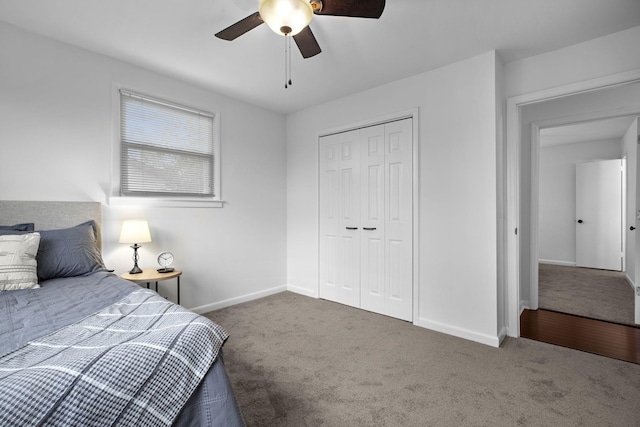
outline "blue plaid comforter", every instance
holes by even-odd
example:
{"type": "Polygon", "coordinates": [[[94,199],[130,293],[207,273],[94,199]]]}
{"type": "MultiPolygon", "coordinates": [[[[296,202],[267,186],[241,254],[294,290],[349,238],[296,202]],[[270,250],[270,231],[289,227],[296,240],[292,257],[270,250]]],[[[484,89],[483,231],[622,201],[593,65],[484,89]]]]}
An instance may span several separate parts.
{"type": "Polygon", "coordinates": [[[125,425],[148,426],[171,425],[215,360],[228,335],[222,328],[209,320],[168,301],[149,290],[141,289],[131,293],[119,301],[78,322],[32,341],[0,358],[0,426],[43,425],[80,425],[84,426],[125,425]]]}

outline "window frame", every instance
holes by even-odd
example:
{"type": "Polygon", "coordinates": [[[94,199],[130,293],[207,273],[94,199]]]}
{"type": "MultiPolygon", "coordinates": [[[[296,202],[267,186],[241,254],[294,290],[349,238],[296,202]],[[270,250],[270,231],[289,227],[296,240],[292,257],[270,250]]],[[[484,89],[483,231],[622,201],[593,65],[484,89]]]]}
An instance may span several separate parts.
{"type": "Polygon", "coordinates": [[[167,207],[223,207],[224,202],[221,196],[221,165],[220,132],[220,111],[209,112],[204,108],[193,106],[194,102],[173,101],[176,97],[158,95],[146,90],[142,90],[114,82],[112,86],[112,125],[111,187],[110,192],[107,198],[107,203],[112,206],[134,206],[167,207]],[[122,150],[121,129],[122,124],[121,115],[121,90],[172,106],[196,112],[200,111],[213,116],[213,197],[201,196],[123,195],[121,193],[121,154],[122,150]]]}

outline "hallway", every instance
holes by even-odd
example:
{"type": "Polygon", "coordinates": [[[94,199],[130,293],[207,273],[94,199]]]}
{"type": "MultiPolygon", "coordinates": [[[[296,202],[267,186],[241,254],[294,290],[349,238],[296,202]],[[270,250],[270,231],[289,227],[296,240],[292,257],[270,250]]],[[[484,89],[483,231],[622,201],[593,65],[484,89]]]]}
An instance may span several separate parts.
{"type": "Polygon", "coordinates": [[[622,272],[546,264],[540,263],[539,268],[539,308],[623,324],[637,326],[634,322],[634,299],[633,290],[622,272]]]}

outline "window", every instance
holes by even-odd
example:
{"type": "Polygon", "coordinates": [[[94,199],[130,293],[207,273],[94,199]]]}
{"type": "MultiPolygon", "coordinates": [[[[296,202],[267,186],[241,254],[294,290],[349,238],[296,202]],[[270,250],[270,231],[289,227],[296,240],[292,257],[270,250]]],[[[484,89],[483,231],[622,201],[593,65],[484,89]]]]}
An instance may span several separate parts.
{"type": "Polygon", "coordinates": [[[215,199],[219,197],[217,177],[219,164],[216,160],[217,135],[215,115],[120,89],[121,137],[120,166],[120,192],[122,196],[145,197],[191,197],[215,199]]]}

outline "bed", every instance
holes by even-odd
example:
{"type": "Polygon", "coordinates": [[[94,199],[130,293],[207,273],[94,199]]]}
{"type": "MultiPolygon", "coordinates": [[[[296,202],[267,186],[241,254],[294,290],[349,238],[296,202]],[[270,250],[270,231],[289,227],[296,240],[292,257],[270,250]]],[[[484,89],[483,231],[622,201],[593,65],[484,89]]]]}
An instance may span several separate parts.
{"type": "Polygon", "coordinates": [[[101,204],[90,202],[26,202],[0,201],[0,426],[44,425],[227,426],[245,426],[224,366],[222,347],[228,336],[221,326],[161,297],[153,291],[121,279],[105,267],[101,257],[101,204]]]}

